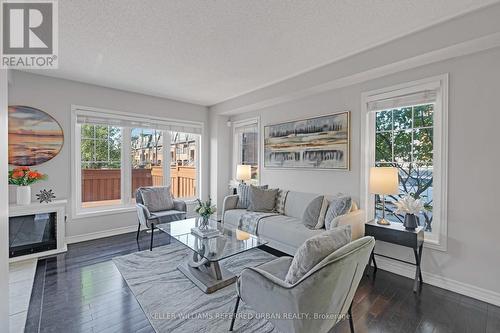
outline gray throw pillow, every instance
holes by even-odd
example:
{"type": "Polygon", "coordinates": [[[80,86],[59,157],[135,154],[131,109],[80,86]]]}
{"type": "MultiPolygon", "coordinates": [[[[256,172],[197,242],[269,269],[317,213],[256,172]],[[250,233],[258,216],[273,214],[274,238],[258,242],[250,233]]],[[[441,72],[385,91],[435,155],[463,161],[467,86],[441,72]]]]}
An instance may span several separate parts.
{"type": "Polygon", "coordinates": [[[276,197],[279,190],[277,189],[265,189],[250,185],[250,204],[248,208],[249,211],[260,212],[273,212],[275,208],[276,201],[276,197]]]}
{"type": "Polygon", "coordinates": [[[314,229],[318,222],[323,201],[323,196],[319,196],[315,198],[309,203],[309,204],[303,214],[302,221],[302,222],[306,227],[310,229],[314,229]]]}
{"type": "Polygon", "coordinates": [[[323,232],[308,239],[300,246],[295,255],[290,266],[287,274],[284,281],[290,284],[294,284],[297,282],[320,262],[329,255],[347,244],[351,241],[351,225],[345,225],[334,229],[323,232]]]}
{"type": "MultiPolygon", "coordinates": [[[[240,183],[237,188],[238,200],[236,208],[239,209],[246,209],[249,207],[250,203],[250,185],[242,183],[240,183]]],[[[259,186],[259,188],[267,189],[269,185],[261,185],[263,186],[259,186]]]]}
{"type": "Polygon", "coordinates": [[[149,210],[150,212],[154,212],[170,210],[174,209],[174,204],[173,199],[171,193],[171,187],[159,186],[161,187],[145,187],[140,189],[140,193],[141,193],[144,204],[149,210]]]}
{"type": "Polygon", "coordinates": [[[349,196],[340,194],[335,197],[331,201],[326,213],[325,218],[325,229],[329,230],[338,226],[338,221],[337,217],[344,215],[350,212],[352,205],[352,198],[349,196]]]}
{"type": "Polygon", "coordinates": [[[281,188],[278,192],[276,199],[276,205],[275,209],[278,214],[284,215],[285,213],[285,206],[286,198],[288,194],[289,191],[287,190],[281,190],[281,188]]]}

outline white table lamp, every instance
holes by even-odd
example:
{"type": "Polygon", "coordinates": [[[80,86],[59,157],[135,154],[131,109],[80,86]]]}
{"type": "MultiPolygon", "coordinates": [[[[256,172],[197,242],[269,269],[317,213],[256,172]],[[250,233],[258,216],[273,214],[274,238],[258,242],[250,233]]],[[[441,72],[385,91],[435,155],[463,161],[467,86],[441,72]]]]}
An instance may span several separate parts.
{"type": "Polygon", "coordinates": [[[382,195],[382,219],[377,220],[377,224],[388,225],[391,223],[385,219],[385,195],[395,194],[399,194],[399,187],[398,172],[397,168],[393,167],[370,167],[369,187],[370,193],[382,195]]]}
{"type": "Polygon", "coordinates": [[[236,179],[239,181],[244,182],[251,179],[251,166],[249,165],[237,165],[236,175],[236,179]]]}

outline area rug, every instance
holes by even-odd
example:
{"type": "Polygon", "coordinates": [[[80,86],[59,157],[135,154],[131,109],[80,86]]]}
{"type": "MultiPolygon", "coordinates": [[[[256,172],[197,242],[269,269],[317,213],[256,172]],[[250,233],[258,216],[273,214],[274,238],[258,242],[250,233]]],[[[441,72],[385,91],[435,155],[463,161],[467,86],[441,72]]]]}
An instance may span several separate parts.
{"type": "MultiPolygon", "coordinates": [[[[156,332],[160,333],[189,332],[228,332],[230,321],[236,298],[236,288],[234,284],[210,294],[205,294],[176,268],[182,262],[193,252],[175,239],[171,244],[155,248],[151,251],[143,251],[119,257],[112,259],[140,304],[156,332]]],[[[271,323],[259,317],[241,301],[238,318],[235,323],[234,332],[254,333],[277,332],[271,323]]],[[[253,249],[223,260],[221,264],[234,273],[238,275],[244,267],[256,266],[274,259],[273,255],[258,249],[253,249]]]]}

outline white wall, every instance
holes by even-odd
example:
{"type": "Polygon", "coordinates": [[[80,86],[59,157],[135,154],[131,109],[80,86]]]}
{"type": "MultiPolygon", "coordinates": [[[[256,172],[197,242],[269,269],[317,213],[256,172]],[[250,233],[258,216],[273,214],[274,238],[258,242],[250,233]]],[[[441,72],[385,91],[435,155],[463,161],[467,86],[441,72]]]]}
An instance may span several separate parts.
{"type": "MultiPolygon", "coordinates": [[[[32,190],[33,196],[42,188],[52,188],[58,198],[70,199],[71,187],[70,165],[71,139],[70,116],[72,103],[73,104],[133,113],[139,115],[148,115],[178,119],[204,122],[205,132],[202,138],[201,159],[201,196],[206,197],[209,191],[208,156],[208,131],[207,127],[208,113],[206,107],[160,98],[117,90],[66,80],[37,75],[13,70],[12,80],[9,92],[9,105],[25,105],[41,109],[55,118],[61,125],[64,131],[65,142],[62,150],[56,157],[36,168],[41,171],[48,174],[49,180],[34,185],[32,190]]],[[[71,206],[68,204],[67,209],[68,221],[66,227],[67,236],[72,237],[80,235],[137,225],[137,218],[135,212],[124,213],[71,220],[69,210],[71,206]]],[[[10,200],[15,201],[14,189],[11,188],[10,200]]]]}
{"type": "Polygon", "coordinates": [[[8,169],[7,158],[8,158],[7,149],[8,136],[7,109],[7,93],[8,87],[7,70],[1,69],[0,72],[0,162],[0,226],[0,332],[9,332],[9,275],[8,252],[8,235],[9,231],[8,224],[8,182],[6,177],[8,169]]]}
{"type": "MultiPolygon", "coordinates": [[[[351,141],[351,171],[341,171],[261,170],[262,183],[275,187],[281,187],[301,191],[332,194],[339,191],[349,193],[359,200],[360,193],[360,151],[361,93],[363,92],[446,73],[450,74],[449,105],[449,139],[448,248],[446,252],[424,249],[423,270],[428,276],[447,279],[440,285],[446,285],[451,280],[467,284],[466,288],[474,286],[485,290],[477,289],[477,293],[486,293],[500,302],[500,286],[498,282],[500,268],[498,256],[500,249],[497,204],[500,179],[497,175],[500,158],[498,131],[500,116],[498,109],[498,97],[500,93],[500,47],[491,50],[440,62],[336,90],[330,91],[256,111],[233,116],[231,121],[260,115],[262,126],[272,123],[347,110],[352,111],[351,141]]],[[[397,256],[407,260],[414,257],[408,249],[382,243],[377,245],[377,251],[397,256]]]]}

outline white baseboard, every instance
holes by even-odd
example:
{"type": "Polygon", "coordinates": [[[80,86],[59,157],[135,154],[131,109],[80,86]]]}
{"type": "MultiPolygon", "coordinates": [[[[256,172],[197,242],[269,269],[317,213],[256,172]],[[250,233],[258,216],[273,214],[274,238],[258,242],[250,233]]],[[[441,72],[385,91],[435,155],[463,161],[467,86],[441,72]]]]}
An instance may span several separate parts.
{"type": "Polygon", "coordinates": [[[66,243],[69,244],[92,240],[122,234],[137,231],[137,225],[132,226],[122,227],[118,228],[101,231],[84,234],[72,236],[66,236],[66,243]]]}
{"type": "MultiPolygon", "coordinates": [[[[422,276],[424,283],[425,283],[451,291],[470,297],[498,306],[500,306],[500,293],[485,289],[465,283],[444,277],[435,274],[422,271],[422,276]]],[[[415,275],[415,267],[407,264],[392,260],[382,257],[376,256],[376,259],[378,268],[403,276],[414,279],[415,275]]]]}

